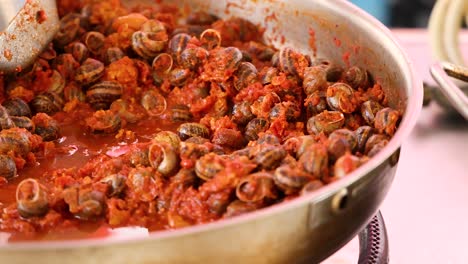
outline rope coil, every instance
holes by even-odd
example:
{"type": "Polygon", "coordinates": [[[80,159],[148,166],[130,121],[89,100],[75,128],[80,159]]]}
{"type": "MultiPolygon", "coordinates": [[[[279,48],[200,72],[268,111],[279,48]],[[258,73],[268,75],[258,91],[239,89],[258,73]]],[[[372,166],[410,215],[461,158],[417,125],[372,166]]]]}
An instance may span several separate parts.
{"type": "Polygon", "coordinates": [[[461,50],[460,50],[458,38],[459,32],[462,26],[463,18],[468,25],[468,1],[464,0],[438,0],[435,5],[431,14],[429,22],[429,33],[432,52],[436,60],[441,61],[447,61],[459,65],[466,65],[463,58],[461,50]]]}

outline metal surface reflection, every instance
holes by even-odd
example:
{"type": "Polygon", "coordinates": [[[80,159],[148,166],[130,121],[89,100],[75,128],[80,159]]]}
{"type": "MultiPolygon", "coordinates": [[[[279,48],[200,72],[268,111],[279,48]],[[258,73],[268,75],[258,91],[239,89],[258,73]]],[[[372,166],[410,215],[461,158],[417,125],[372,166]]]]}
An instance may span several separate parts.
{"type": "Polygon", "coordinates": [[[0,32],[6,29],[10,22],[18,13],[23,6],[24,6],[25,0],[0,0],[0,32]]]}

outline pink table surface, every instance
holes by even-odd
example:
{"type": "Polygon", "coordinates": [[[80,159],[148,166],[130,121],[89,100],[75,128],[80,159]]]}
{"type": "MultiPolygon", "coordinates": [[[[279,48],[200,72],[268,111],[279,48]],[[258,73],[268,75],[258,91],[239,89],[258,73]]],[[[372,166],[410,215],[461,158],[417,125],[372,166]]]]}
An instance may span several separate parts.
{"type": "MultiPolygon", "coordinates": [[[[437,104],[431,103],[429,107],[424,108],[413,132],[403,145],[396,177],[391,189],[381,209],[386,223],[389,237],[390,253],[390,264],[396,264],[417,263],[464,264],[468,263],[468,123],[464,119],[447,116],[437,104]]],[[[429,73],[429,66],[433,61],[428,43],[427,30],[418,30],[396,29],[393,32],[402,45],[413,62],[416,70],[423,80],[434,84],[429,73]]],[[[357,263],[358,249],[358,244],[356,238],[344,248],[328,259],[324,264],[357,263]]],[[[468,32],[463,32],[460,37],[465,58],[468,58],[468,32]]]]}

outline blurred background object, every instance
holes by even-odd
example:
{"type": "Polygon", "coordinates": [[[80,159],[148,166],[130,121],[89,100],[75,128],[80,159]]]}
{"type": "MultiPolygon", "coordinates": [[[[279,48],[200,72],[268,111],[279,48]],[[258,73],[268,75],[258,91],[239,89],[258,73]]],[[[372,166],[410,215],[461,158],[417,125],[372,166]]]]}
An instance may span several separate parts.
{"type": "Polygon", "coordinates": [[[450,111],[457,110],[468,122],[468,68],[461,66],[466,65],[466,61],[463,56],[462,46],[460,42],[460,29],[468,19],[468,4],[467,0],[438,0],[434,7],[428,25],[428,29],[433,57],[436,61],[431,67],[431,75],[438,84],[438,90],[433,90],[433,92],[439,91],[443,95],[434,97],[435,99],[444,98],[454,107],[445,108],[450,111]]]}
{"type": "Polygon", "coordinates": [[[389,25],[391,12],[389,4],[390,0],[383,0],[379,1],[373,0],[352,0],[350,1],[365,10],[372,15],[377,18],[383,23],[387,25],[389,25]]]}
{"type": "Polygon", "coordinates": [[[431,11],[436,1],[437,0],[413,0],[409,1],[405,0],[390,0],[391,4],[391,27],[427,27],[428,22],[431,11]]]}
{"type": "Polygon", "coordinates": [[[351,0],[351,1],[377,18],[386,25],[390,27],[408,27],[412,28],[417,27],[422,28],[427,26],[430,14],[436,0],[364,0],[351,0]]]}

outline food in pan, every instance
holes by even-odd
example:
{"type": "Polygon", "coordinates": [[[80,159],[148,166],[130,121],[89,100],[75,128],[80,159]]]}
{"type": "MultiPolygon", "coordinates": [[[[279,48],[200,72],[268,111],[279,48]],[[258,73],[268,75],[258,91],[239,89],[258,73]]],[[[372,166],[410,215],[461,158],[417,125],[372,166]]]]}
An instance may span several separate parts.
{"type": "Polygon", "coordinates": [[[91,1],[84,6],[60,0],[61,25],[59,33],[30,69],[25,69],[13,76],[0,75],[0,210],[0,231],[13,234],[12,239],[52,238],[58,235],[88,233],[101,227],[141,226],[153,230],[178,228],[240,215],[306,194],[347,175],[380,151],[395,133],[401,113],[389,107],[383,89],[364,68],[352,65],[344,67],[327,60],[314,58],[286,46],[279,50],[262,43],[262,29],[243,19],[231,18],[224,20],[202,11],[186,13],[171,4],[158,4],[127,9],[115,0],[91,1]]]}

